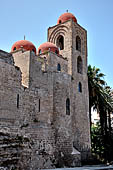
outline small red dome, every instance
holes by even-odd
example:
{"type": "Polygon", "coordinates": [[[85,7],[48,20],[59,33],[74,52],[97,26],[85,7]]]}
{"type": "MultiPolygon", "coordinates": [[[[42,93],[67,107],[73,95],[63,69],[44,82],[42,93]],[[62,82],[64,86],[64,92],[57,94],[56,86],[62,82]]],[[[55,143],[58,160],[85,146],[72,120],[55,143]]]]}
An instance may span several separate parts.
{"type": "Polygon", "coordinates": [[[25,40],[21,40],[16,42],[15,42],[12,47],[11,50],[11,52],[18,50],[22,48],[28,51],[29,50],[35,52],[36,55],[36,49],[34,45],[29,41],[25,40]]]}
{"type": "Polygon", "coordinates": [[[44,52],[48,51],[48,50],[53,52],[57,54],[59,54],[59,50],[58,47],[54,44],[50,42],[46,42],[42,44],[41,44],[38,49],[38,54],[44,53],[44,52]]]}
{"type": "Polygon", "coordinates": [[[71,13],[65,12],[67,13],[62,14],[59,18],[57,22],[57,24],[59,24],[67,21],[71,19],[73,19],[74,22],[77,23],[77,20],[73,14],[71,13]]]}

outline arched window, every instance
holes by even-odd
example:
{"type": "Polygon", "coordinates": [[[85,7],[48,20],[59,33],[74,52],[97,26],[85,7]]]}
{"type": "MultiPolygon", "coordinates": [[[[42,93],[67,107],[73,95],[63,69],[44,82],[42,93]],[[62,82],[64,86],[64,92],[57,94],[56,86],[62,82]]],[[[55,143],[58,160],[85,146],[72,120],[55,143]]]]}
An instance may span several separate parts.
{"type": "Polygon", "coordinates": [[[59,51],[55,50],[55,53],[58,54],[58,52],[59,51]]]}
{"type": "Polygon", "coordinates": [[[57,43],[56,41],[58,47],[59,47],[60,50],[63,50],[64,48],[64,38],[61,34],[57,39],[57,43]]]}
{"type": "Polygon", "coordinates": [[[58,62],[57,67],[57,71],[61,71],[61,66],[58,62]]]}
{"type": "Polygon", "coordinates": [[[81,94],[82,92],[82,86],[81,82],[79,82],[78,86],[78,90],[81,94]]]}
{"type": "Polygon", "coordinates": [[[77,72],[81,74],[82,74],[82,69],[83,65],[82,67],[82,61],[81,56],[78,56],[77,61],[77,72]]]}
{"type": "Polygon", "coordinates": [[[70,115],[70,99],[68,97],[66,100],[66,115],[70,115]]]}
{"type": "Polygon", "coordinates": [[[61,22],[61,20],[59,20],[59,25],[61,22]]]}
{"type": "Polygon", "coordinates": [[[41,54],[41,49],[39,49],[39,54],[41,54]]]}
{"type": "Polygon", "coordinates": [[[36,50],[32,49],[33,52],[36,52],[34,51],[36,50]]]}
{"type": "Polygon", "coordinates": [[[80,51],[81,53],[81,40],[79,36],[77,36],[76,39],[76,50],[80,51]]]}
{"type": "Polygon", "coordinates": [[[16,48],[16,47],[14,47],[13,49],[15,52],[16,48]]]}

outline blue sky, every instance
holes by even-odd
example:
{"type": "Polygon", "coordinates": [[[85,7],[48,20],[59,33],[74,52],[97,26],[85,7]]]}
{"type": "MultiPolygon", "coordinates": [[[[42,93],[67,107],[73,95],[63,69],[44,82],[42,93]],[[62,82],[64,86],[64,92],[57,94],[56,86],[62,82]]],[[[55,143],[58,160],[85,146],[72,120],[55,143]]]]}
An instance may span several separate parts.
{"type": "Polygon", "coordinates": [[[77,19],[78,23],[86,29],[88,33],[88,63],[92,65],[100,68],[102,73],[106,74],[105,79],[109,85],[113,88],[113,0],[55,0],[18,0],[20,1],[14,0],[0,0],[0,49],[10,52],[11,47],[13,43],[24,38],[24,34],[26,37],[26,39],[32,42],[38,49],[38,46],[47,40],[47,28],[56,24],[59,16],[64,13],[67,9],[74,14],[77,19]]]}

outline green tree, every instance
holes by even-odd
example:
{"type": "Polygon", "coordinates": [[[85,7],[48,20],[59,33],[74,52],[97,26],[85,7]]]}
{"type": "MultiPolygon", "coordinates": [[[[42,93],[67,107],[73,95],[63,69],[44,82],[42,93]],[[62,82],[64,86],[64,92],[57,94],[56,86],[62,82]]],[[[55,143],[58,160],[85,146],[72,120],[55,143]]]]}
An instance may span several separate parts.
{"type": "Polygon", "coordinates": [[[104,161],[104,155],[105,149],[103,145],[103,138],[101,132],[101,128],[100,123],[96,123],[98,124],[96,126],[92,125],[91,130],[91,135],[92,133],[91,137],[92,147],[92,151],[93,155],[97,157],[98,160],[103,161],[104,161]]]}
{"type": "Polygon", "coordinates": [[[94,65],[93,69],[90,64],[88,67],[88,79],[89,95],[89,109],[90,125],[90,129],[91,127],[91,108],[94,107],[98,110],[98,100],[100,93],[101,92],[104,85],[105,85],[104,76],[106,76],[102,73],[100,73],[100,69],[95,67],[94,65]]]}
{"type": "MultiPolygon", "coordinates": [[[[113,158],[111,158],[112,153],[110,151],[112,147],[112,139],[111,122],[110,115],[113,111],[113,99],[111,93],[111,89],[104,80],[104,76],[106,76],[102,73],[100,73],[100,69],[95,67],[92,68],[90,64],[88,67],[88,76],[89,94],[89,107],[90,125],[91,128],[91,109],[92,107],[97,109],[98,114],[99,112],[100,118],[100,124],[99,129],[94,130],[92,131],[91,129],[91,135],[95,135],[92,137],[96,136],[98,142],[99,139],[98,138],[97,132],[101,133],[101,140],[100,142],[102,147],[98,150],[100,153],[99,157],[104,159],[106,162],[107,160],[109,161],[113,158]],[[99,130],[101,131],[96,131],[99,130]]],[[[92,143],[92,147],[94,147],[94,143],[92,143]]],[[[93,138],[92,139],[94,142],[93,138]]]]}

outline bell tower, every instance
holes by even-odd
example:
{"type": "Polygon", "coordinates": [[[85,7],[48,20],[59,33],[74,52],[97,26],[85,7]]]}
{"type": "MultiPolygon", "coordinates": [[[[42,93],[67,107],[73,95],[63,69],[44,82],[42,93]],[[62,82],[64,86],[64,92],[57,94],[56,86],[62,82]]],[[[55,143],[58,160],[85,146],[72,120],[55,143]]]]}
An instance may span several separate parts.
{"type": "Polygon", "coordinates": [[[63,57],[68,59],[68,73],[72,75],[74,77],[76,77],[76,72],[83,73],[87,74],[87,31],[77,23],[77,20],[73,14],[67,12],[67,13],[62,14],[59,18],[56,25],[52,27],[49,27],[48,32],[48,41],[53,43],[56,44],[57,47],[59,47],[60,53],[63,57]]]}
{"type": "MultiPolygon", "coordinates": [[[[48,41],[54,43],[58,47],[60,51],[60,55],[64,56],[63,57],[68,59],[68,73],[71,74],[72,74],[71,60],[69,56],[72,56],[72,20],[70,19],[71,20],[66,20],[62,16],[58,18],[57,25],[53,26],[54,27],[49,27],[48,32],[48,41]]],[[[65,17],[66,14],[71,14],[69,13],[64,13],[63,16],[65,17]]]]}
{"type": "Polygon", "coordinates": [[[57,22],[57,25],[48,28],[48,41],[54,43],[59,48],[60,54],[61,55],[68,60],[68,72],[72,77],[72,85],[71,94],[72,94],[71,98],[72,106],[71,111],[72,111],[71,115],[72,119],[73,142],[73,146],[81,152],[82,159],[85,159],[84,153],[88,153],[88,151],[90,152],[91,145],[90,138],[90,134],[89,113],[89,103],[88,88],[87,67],[87,31],[77,23],[77,20],[74,15],[68,12],[66,12],[60,16],[57,22]]]}

